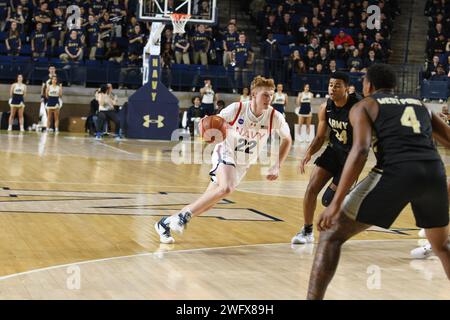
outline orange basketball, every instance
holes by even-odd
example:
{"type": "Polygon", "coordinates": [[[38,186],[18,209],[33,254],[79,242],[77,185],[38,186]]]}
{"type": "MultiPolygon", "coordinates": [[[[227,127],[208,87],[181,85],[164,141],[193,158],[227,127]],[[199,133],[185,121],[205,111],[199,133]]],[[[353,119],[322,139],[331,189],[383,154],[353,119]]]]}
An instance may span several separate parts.
{"type": "Polygon", "coordinates": [[[227,122],[222,117],[215,115],[211,115],[213,116],[208,116],[202,119],[199,124],[199,129],[200,135],[204,141],[209,142],[207,143],[219,142],[223,141],[226,137],[227,131],[227,122]]]}

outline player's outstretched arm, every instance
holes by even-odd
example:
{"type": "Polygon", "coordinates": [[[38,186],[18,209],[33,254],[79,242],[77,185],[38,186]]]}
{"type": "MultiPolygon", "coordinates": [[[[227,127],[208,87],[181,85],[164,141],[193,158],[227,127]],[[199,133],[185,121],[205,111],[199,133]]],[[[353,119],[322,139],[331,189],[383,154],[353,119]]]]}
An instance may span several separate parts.
{"type": "Polygon", "coordinates": [[[370,149],[372,138],[372,129],[371,120],[366,108],[377,108],[376,102],[371,99],[364,99],[353,107],[350,112],[349,119],[353,127],[353,144],[345,164],[340,181],[337,188],[335,195],[331,203],[325,210],[319,218],[318,229],[322,231],[329,229],[335,220],[339,217],[341,206],[348,192],[362,171],[367,160],[370,149]]]}
{"type": "Polygon", "coordinates": [[[306,152],[304,157],[301,161],[299,167],[300,172],[303,174],[305,173],[305,166],[310,160],[313,155],[320,150],[323,145],[325,141],[327,132],[326,113],[326,103],[323,103],[320,108],[318,115],[318,123],[316,135],[310,145],[306,152]]]}
{"type": "Polygon", "coordinates": [[[439,143],[443,145],[447,148],[450,148],[450,126],[447,125],[439,116],[434,113],[433,112],[431,118],[432,116],[431,122],[432,120],[432,126],[433,136],[439,143]]]}
{"type": "Polygon", "coordinates": [[[283,164],[288,156],[292,143],[292,139],[289,127],[287,123],[283,119],[279,132],[281,139],[279,154],[278,160],[275,165],[271,167],[267,176],[267,180],[275,180],[278,178],[280,169],[283,164]]]}

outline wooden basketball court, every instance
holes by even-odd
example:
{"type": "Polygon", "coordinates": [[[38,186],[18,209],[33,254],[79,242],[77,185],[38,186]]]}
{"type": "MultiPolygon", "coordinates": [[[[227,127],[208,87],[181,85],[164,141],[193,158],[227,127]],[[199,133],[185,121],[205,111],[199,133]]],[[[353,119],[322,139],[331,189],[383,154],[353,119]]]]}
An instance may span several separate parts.
{"type": "MultiPolygon", "coordinates": [[[[0,136],[0,153],[3,165],[0,170],[0,222],[2,229],[0,236],[0,299],[301,299],[305,297],[315,246],[290,246],[290,240],[302,224],[301,203],[312,165],[308,166],[308,175],[299,175],[297,167],[304,146],[294,147],[279,179],[274,182],[264,181],[265,166],[255,165],[233,195],[222,201],[205,215],[193,220],[184,235],[175,235],[177,243],[170,245],[161,245],[153,227],[161,216],[174,213],[202,193],[209,181],[209,164],[173,164],[171,154],[175,143],[128,140],[116,142],[112,139],[97,141],[83,135],[3,132],[0,136]]],[[[408,207],[390,230],[373,228],[353,239],[344,246],[340,265],[326,297],[330,299],[450,299],[450,285],[439,262],[434,258],[419,261],[410,259],[409,251],[417,246],[417,230],[408,207]]],[[[199,152],[193,152],[202,144],[196,141],[192,146],[192,161],[199,152]]],[[[448,170],[450,162],[446,151],[440,150],[448,170]]],[[[365,172],[375,163],[372,154],[365,172]]]]}

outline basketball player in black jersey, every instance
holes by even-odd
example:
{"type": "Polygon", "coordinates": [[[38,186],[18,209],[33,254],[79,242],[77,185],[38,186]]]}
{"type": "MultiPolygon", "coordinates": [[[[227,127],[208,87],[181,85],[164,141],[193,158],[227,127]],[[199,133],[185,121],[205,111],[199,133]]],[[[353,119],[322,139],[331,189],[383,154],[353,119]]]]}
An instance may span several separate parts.
{"type": "Polygon", "coordinates": [[[450,128],[434,113],[430,113],[420,100],[407,96],[396,95],[393,90],[396,86],[396,74],[390,66],[383,64],[375,64],[369,68],[364,80],[364,94],[366,98],[353,107],[350,113],[350,121],[353,127],[353,144],[345,165],[336,193],[331,203],[320,216],[318,227],[321,233],[311,273],[308,292],[308,299],[322,299],[329,284],[337,268],[342,244],[355,235],[374,225],[384,228],[389,228],[406,205],[411,203],[417,226],[426,229],[426,235],[443,266],[450,281],[450,252],[448,236],[449,211],[445,167],[433,143],[432,136],[446,147],[450,149],[450,128]],[[377,161],[376,168],[347,195],[351,187],[361,172],[366,162],[371,144],[373,131],[376,139],[373,146],[377,161]]]}
{"type": "Polygon", "coordinates": [[[319,121],[317,128],[317,134],[306,152],[304,159],[300,162],[300,169],[301,173],[305,173],[305,166],[309,161],[313,155],[319,151],[325,142],[327,134],[327,127],[330,127],[329,142],[327,147],[320,157],[315,162],[316,166],[311,175],[304,198],[303,206],[304,218],[304,226],[299,233],[292,238],[291,242],[294,244],[304,244],[314,242],[313,231],[313,226],[314,212],[316,208],[317,196],[329,180],[333,178],[333,180],[325,192],[321,202],[326,206],[330,203],[335,191],[340,178],[343,167],[352,143],[352,130],[348,118],[349,112],[353,105],[357,103],[362,98],[358,95],[348,93],[349,79],[347,74],[340,72],[332,74],[329,81],[328,92],[330,97],[326,102],[322,104],[318,115],[319,121]]]}

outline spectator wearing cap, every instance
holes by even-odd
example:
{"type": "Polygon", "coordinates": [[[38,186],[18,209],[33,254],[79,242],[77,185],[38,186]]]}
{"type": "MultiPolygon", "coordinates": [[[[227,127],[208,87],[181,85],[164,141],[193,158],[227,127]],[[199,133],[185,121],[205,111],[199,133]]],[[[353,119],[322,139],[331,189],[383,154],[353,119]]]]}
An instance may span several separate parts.
{"type": "Polygon", "coordinates": [[[321,44],[322,46],[327,47],[330,42],[333,42],[334,38],[330,29],[325,29],[325,30],[322,37],[320,38],[321,44]]]}
{"type": "Polygon", "coordinates": [[[208,65],[208,58],[207,54],[209,50],[210,46],[210,38],[209,34],[205,30],[205,26],[201,24],[197,26],[197,30],[192,37],[191,44],[193,48],[193,64],[199,64],[199,61],[203,65],[208,65]]]}
{"type": "Polygon", "coordinates": [[[40,22],[36,24],[36,30],[32,32],[31,37],[31,45],[32,57],[35,58],[41,57],[45,57],[47,49],[47,37],[46,33],[43,32],[42,27],[42,22],[41,24],[40,22]]]}
{"type": "Polygon", "coordinates": [[[334,41],[334,43],[337,49],[343,49],[344,44],[347,43],[350,47],[351,50],[353,50],[355,45],[354,42],[353,38],[349,35],[345,33],[345,31],[341,29],[339,32],[339,34],[335,36],[334,41]]]}

